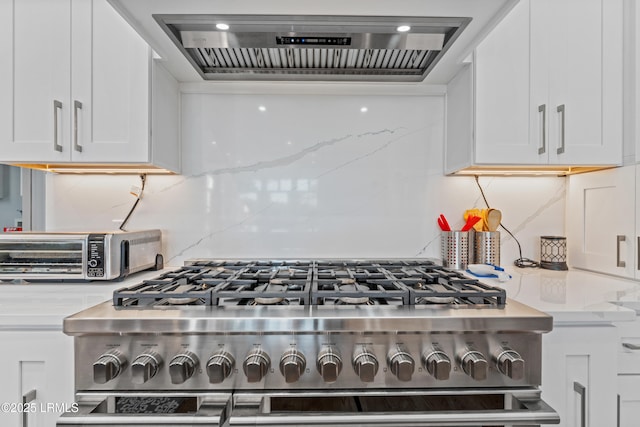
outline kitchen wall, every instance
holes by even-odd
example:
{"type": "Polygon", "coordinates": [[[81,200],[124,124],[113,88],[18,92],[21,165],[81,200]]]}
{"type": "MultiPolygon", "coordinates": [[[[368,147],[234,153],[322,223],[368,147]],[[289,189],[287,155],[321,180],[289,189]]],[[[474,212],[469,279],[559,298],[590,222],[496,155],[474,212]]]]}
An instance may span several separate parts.
{"type": "MultiPolygon", "coordinates": [[[[444,119],[444,96],[363,95],[201,94],[182,94],[182,176],[148,176],[143,198],[129,223],[128,229],[162,228],[165,240],[165,263],[178,266],[187,258],[202,257],[439,257],[439,235],[435,217],[443,212],[455,227],[461,227],[463,210],[484,205],[473,177],[443,177],[444,119]]],[[[138,176],[47,175],[47,230],[117,229],[135,199],[129,192],[133,186],[141,186],[138,176]]],[[[528,178],[479,178],[491,205],[502,210],[504,222],[521,241],[525,257],[538,258],[538,236],[564,233],[565,179],[544,177],[528,178]]],[[[511,238],[502,233],[502,264],[509,263],[517,257],[517,247],[511,238]]]]}

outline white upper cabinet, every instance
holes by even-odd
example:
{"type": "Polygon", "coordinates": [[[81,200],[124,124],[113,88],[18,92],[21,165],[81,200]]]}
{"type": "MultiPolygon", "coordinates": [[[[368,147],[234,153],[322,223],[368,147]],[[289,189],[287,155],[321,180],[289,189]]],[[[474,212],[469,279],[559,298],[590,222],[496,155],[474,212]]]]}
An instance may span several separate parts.
{"type": "Polygon", "coordinates": [[[0,158],[7,160],[33,161],[38,160],[61,161],[69,160],[69,146],[63,146],[70,136],[68,106],[71,88],[71,0],[53,0],[44,2],[0,0],[0,50],[3,59],[0,63],[0,158]]]}
{"type": "Polygon", "coordinates": [[[527,163],[537,154],[537,148],[534,142],[529,142],[529,82],[530,76],[529,47],[529,24],[528,1],[518,3],[510,13],[478,47],[475,53],[475,81],[476,163],[527,163]]]}
{"type": "Polygon", "coordinates": [[[159,133],[176,135],[171,141],[174,150],[155,149],[151,121],[155,90],[152,79],[155,72],[150,48],[105,0],[53,0],[42,3],[31,0],[0,0],[0,50],[5,58],[14,58],[0,63],[0,161],[19,163],[110,163],[162,166],[174,171],[179,171],[179,147],[177,135],[177,106],[175,119],[161,126],[175,126],[159,133]],[[155,158],[155,152],[173,151],[166,159],[155,158]]]}
{"type": "Polygon", "coordinates": [[[546,153],[540,153],[543,158],[548,152],[548,162],[552,164],[582,165],[599,164],[622,164],[622,68],[623,22],[622,0],[537,0],[530,2],[531,18],[531,58],[532,70],[531,93],[531,137],[539,142],[543,140],[542,128],[546,127],[546,153]],[[546,108],[546,124],[544,115],[538,110],[546,108]]]}
{"type": "MultiPolygon", "coordinates": [[[[467,164],[446,160],[446,172],[451,173],[468,166],[511,165],[565,165],[570,166],[619,165],[622,161],[622,23],[623,19],[622,0],[522,0],[510,12],[475,50],[473,68],[473,88],[471,92],[474,122],[469,135],[473,149],[472,159],[467,164]]],[[[460,105],[454,101],[447,104],[448,120],[458,121],[460,105]]],[[[469,143],[461,140],[447,137],[448,153],[469,143]]],[[[454,89],[460,79],[451,81],[449,90],[454,89]]]]}
{"type": "Polygon", "coordinates": [[[147,162],[147,144],[139,141],[148,141],[149,127],[149,113],[150,50],[147,45],[105,0],[74,2],[72,45],[72,71],[71,124],[78,124],[78,138],[72,131],[71,146],[72,159],[84,162],[115,162],[124,159],[134,162],[147,162]],[[78,118],[76,123],[77,102],[82,102],[82,111],[77,111],[78,118]]]}

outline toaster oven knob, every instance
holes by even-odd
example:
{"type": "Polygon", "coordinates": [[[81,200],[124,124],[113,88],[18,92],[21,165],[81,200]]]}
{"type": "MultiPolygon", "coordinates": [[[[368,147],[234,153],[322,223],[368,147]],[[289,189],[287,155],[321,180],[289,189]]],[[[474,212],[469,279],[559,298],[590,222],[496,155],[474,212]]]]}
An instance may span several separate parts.
{"type": "Polygon", "coordinates": [[[519,353],[507,347],[503,347],[501,352],[496,357],[496,366],[501,373],[514,380],[519,380],[524,379],[525,363],[519,353]]]}
{"type": "Polygon", "coordinates": [[[263,379],[270,367],[271,362],[267,353],[259,349],[255,349],[248,354],[243,364],[243,369],[249,383],[259,382],[263,379]]]}
{"type": "Polygon", "coordinates": [[[179,384],[183,383],[193,375],[199,364],[199,359],[195,354],[189,351],[186,351],[177,355],[170,361],[169,368],[170,377],[173,384],[179,384]]]}
{"type": "Polygon", "coordinates": [[[486,359],[484,357],[479,351],[473,350],[469,350],[465,353],[464,353],[460,359],[460,364],[466,374],[475,380],[480,381],[485,380],[487,377],[488,364],[486,359]]]}
{"type": "Polygon", "coordinates": [[[131,365],[132,378],[132,382],[136,384],[143,384],[155,376],[162,363],[162,359],[160,355],[153,351],[148,351],[135,358],[131,365]]]}
{"type": "Polygon", "coordinates": [[[225,351],[219,351],[212,355],[207,362],[207,373],[209,377],[209,381],[213,384],[222,383],[226,378],[230,376],[235,364],[235,360],[232,355],[225,351]]]}
{"type": "Polygon", "coordinates": [[[318,371],[326,383],[331,383],[336,382],[339,375],[342,369],[342,359],[338,351],[330,347],[326,347],[318,354],[317,365],[318,371]]]}
{"type": "Polygon", "coordinates": [[[437,380],[448,380],[450,375],[451,367],[451,362],[448,356],[442,351],[438,350],[434,350],[423,356],[423,365],[427,372],[437,380]]]}
{"type": "Polygon", "coordinates": [[[410,381],[415,368],[415,364],[414,360],[409,353],[403,350],[399,350],[389,357],[388,362],[389,367],[394,375],[401,381],[405,382],[410,381]]]}
{"type": "Polygon", "coordinates": [[[101,355],[97,361],[93,365],[93,375],[95,383],[103,384],[117,377],[124,368],[126,364],[126,359],[120,351],[113,349],[101,355]]]}
{"type": "Polygon", "coordinates": [[[373,382],[378,369],[378,362],[374,354],[373,354],[366,349],[362,349],[356,353],[353,359],[353,367],[356,373],[359,377],[361,381],[366,382],[373,382]]]}
{"type": "Polygon", "coordinates": [[[293,383],[299,380],[303,373],[306,367],[306,360],[303,354],[294,348],[291,348],[282,355],[280,362],[280,370],[285,379],[286,383],[293,383]]]}

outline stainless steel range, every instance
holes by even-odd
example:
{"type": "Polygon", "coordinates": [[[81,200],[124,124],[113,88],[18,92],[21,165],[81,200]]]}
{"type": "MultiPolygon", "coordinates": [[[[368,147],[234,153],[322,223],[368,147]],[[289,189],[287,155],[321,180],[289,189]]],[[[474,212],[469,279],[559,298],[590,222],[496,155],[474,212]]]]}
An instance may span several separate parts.
{"type": "Polygon", "coordinates": [[[75,382],[80,411],[63,415],[57,425],[101,425],[358,426],[495,426],[559,424],[559,415],[540,398],[541,366],[541,334],[552,330],[552,317],[506,298],[506,292],[426,260],[195,260],[178,269],[113,293],[114,299],[64,319],[64,332],[75,337],[75,382]]]}

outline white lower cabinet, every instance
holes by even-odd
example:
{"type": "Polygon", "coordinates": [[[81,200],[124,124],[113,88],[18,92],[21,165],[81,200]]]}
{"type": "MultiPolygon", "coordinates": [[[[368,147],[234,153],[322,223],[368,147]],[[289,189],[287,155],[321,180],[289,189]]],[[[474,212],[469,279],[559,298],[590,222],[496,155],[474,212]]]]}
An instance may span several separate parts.
{"type": "Polygon", "coordinates": [[[640,278],[640,262],[638,258],[639,240],[636,231],[640,225],[640,189],[636,185],[640,169],[633,165],[608,170],[571,176],[569,182],[567,201],[567,245],[569,266],[629,278],[640,278]]]}
{"type": "Polygon", "coordinates": [[[637,427],[640,423],[640,319],[637,319],[633,322],[620,322],[616,324],[618,331],[619,342],[617,342],[618,358],[618,396],[619,422],[618,427],[637,427]]]}
{"type": "Polygon", "coordinates": [[[543,336],[542,398],[559,413],[561,427],[615,427],[617,420],[617,396],[615,391],[617,387],[617,357],[616,344],[618,339],[616,327],[609,325],[600,326],[555,326],[553,331],[543,336]]]}
{"type": "Polygon", "coordinates": [[[618,427],[637,427],[640,421],[640,375],[618,375],[619,411],[619,422],[618,427]]]}
{"type": "Polygon", "coordinates": [[[0,341],[4,343],[2,352],[0,352],[0,403],[2,407],[0,411],[0,425],[5,426],[38,427],[53,427],[63,410],[69,409],[74,402],[73,339],[59,331],[8,331],[0,333],[0,341]]]}

